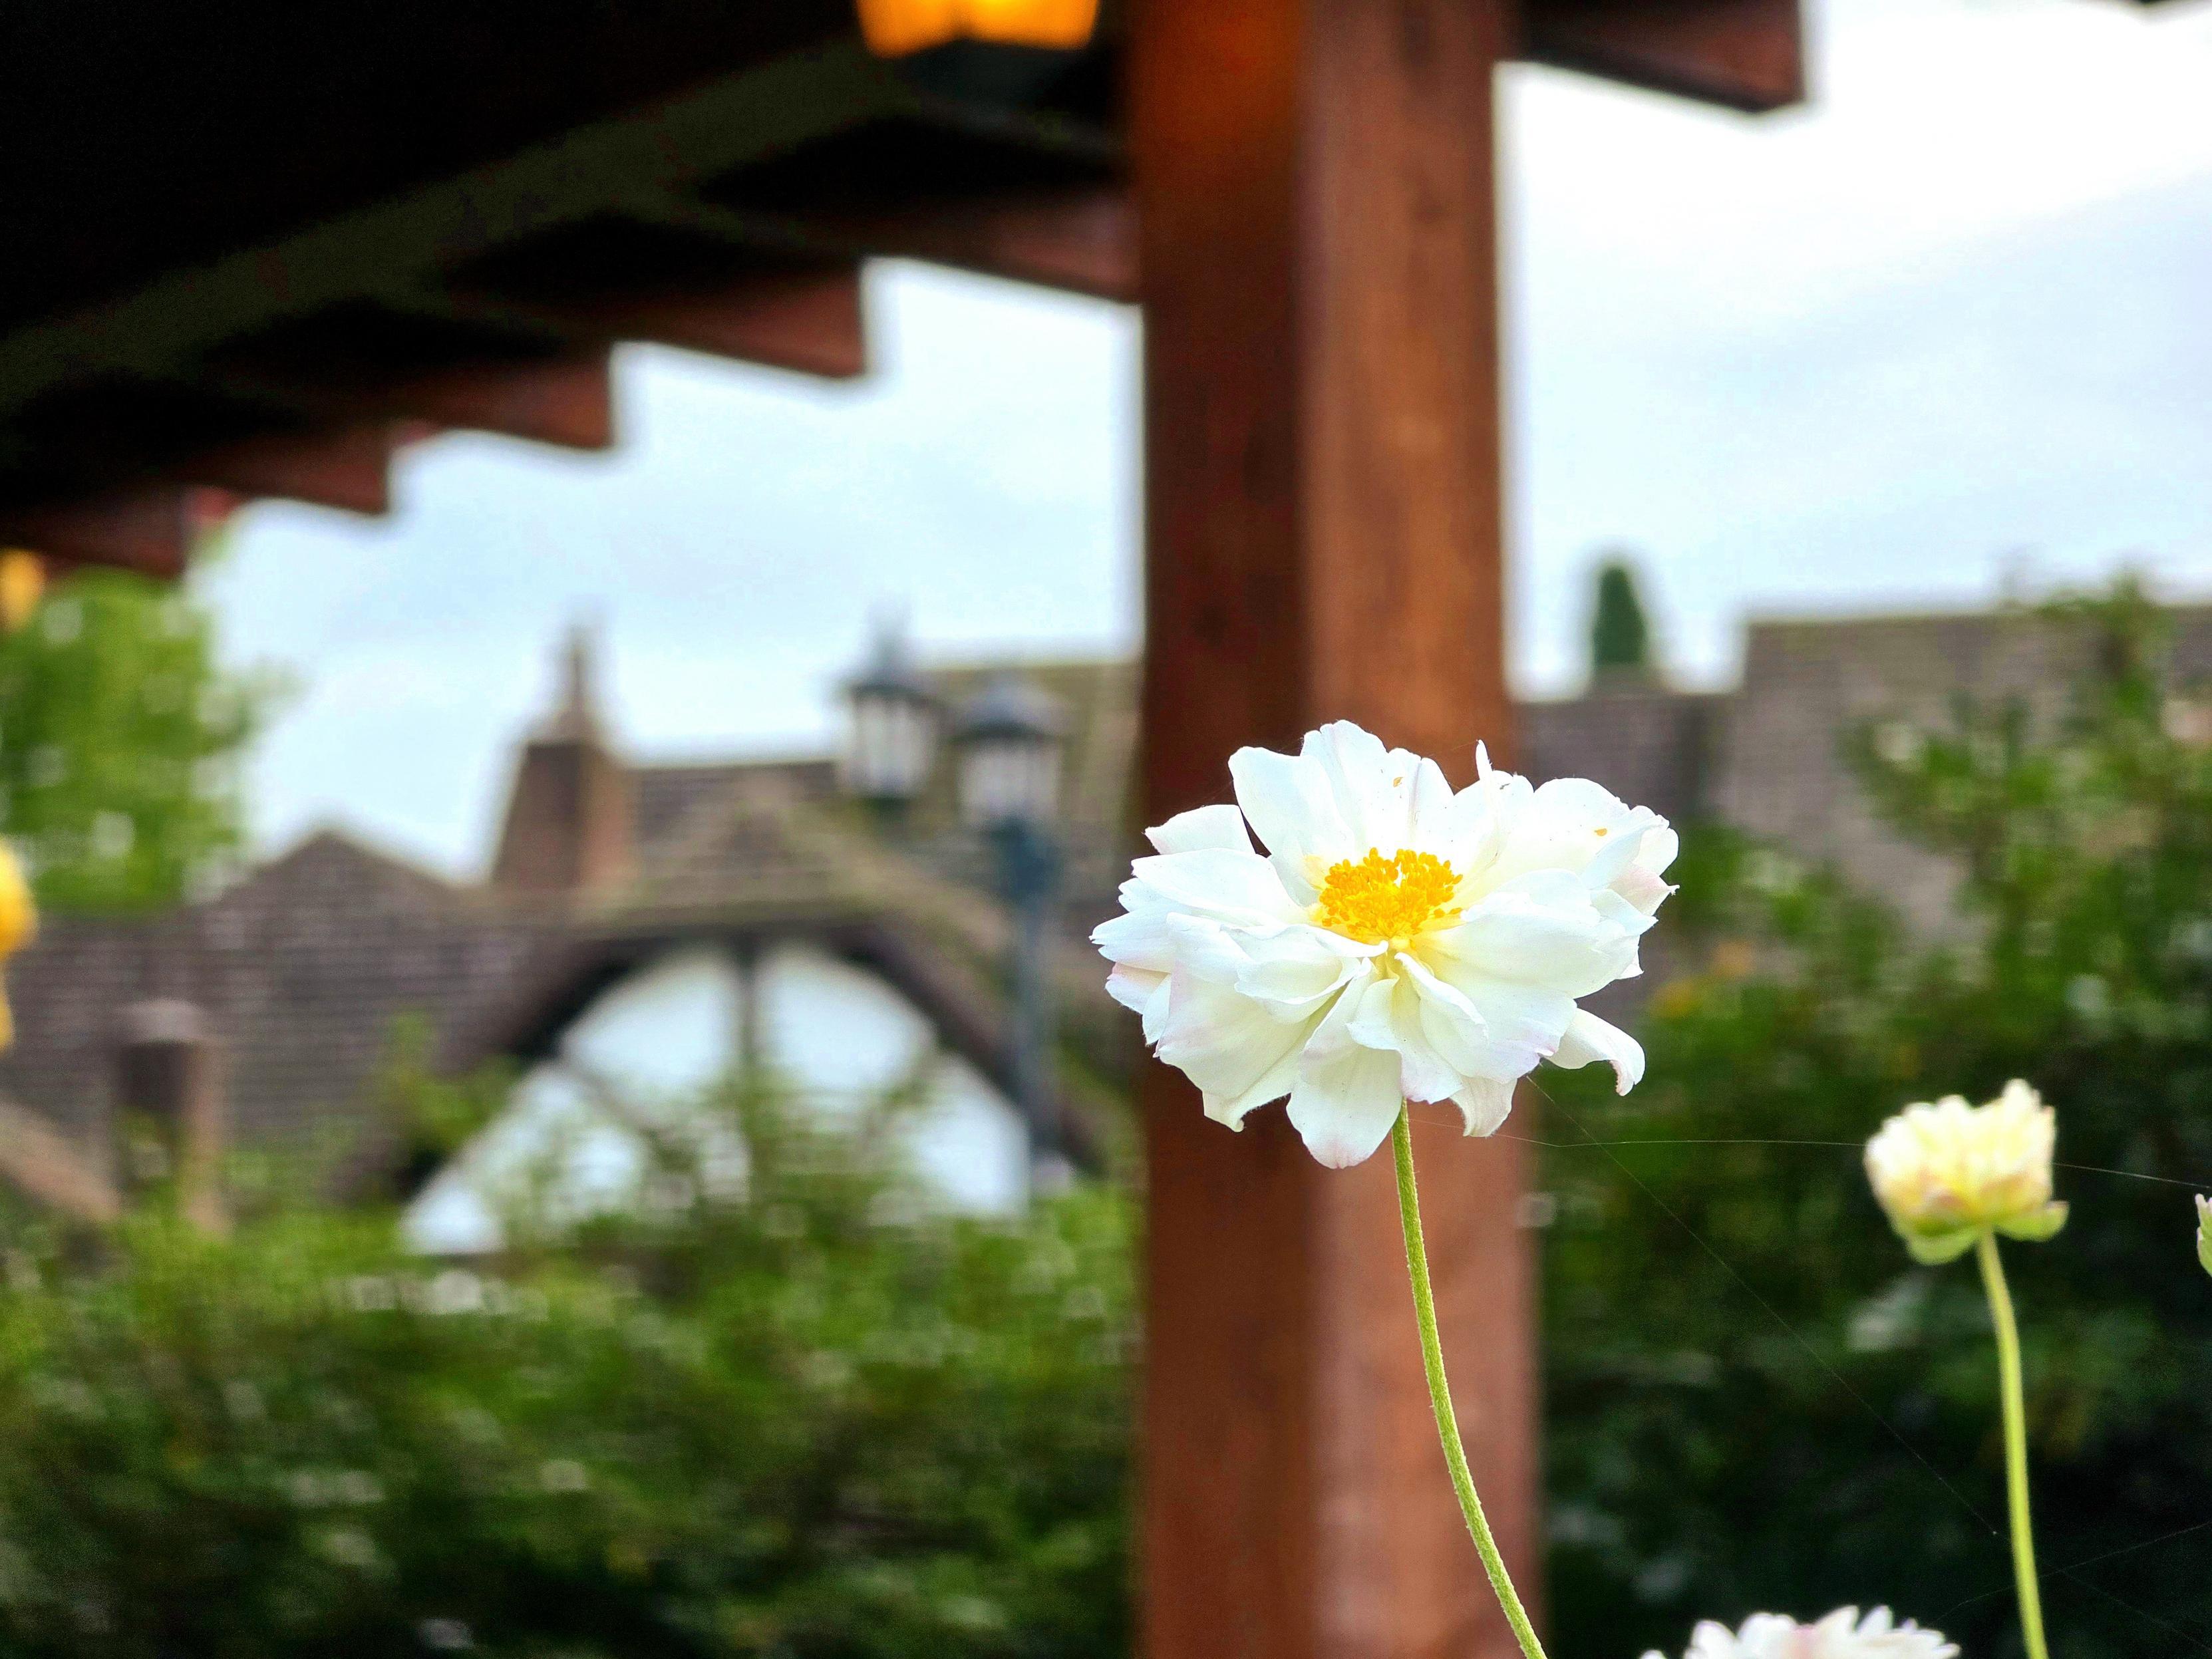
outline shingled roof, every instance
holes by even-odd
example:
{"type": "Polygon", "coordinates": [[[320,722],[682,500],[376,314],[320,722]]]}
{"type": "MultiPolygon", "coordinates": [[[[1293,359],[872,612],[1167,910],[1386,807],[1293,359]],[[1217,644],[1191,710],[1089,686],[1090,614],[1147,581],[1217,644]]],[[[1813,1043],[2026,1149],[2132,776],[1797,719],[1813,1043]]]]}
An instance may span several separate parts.
{"type": "Polygon", "coordinates": [[[315,835],[215,898],[152,921],[125,923],[51,918],[38,941],[15,963],[10,982],[20,1018],[17,1044],[0,1059],[0,1095],[36,1111],[103,1169],[110,1150],[118,1018],[131,1003],[159,997],[190,1001],[204,1010],[220,1040],[233,1132],[246,1144],[313,1144],[347,1167],[384,1151],[392,1129],[373,1113],[370,1086],[402,1015],[420,1015],[436,1030],[506,990],[520,973],[539,929],[403,862],[332,830],[315,835]]]}

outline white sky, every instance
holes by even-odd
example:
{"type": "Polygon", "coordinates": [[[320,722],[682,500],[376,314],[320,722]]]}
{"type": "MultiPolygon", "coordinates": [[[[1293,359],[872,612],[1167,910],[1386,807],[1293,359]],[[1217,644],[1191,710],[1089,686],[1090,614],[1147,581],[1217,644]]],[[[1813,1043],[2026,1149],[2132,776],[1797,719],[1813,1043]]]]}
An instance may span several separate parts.
{"type": "MultiPolygon", "coordinates": [[[[1978,603],[2013,568],[2040,587],[2135,566],[2177,592],[2212,589],[2212,8],[2200,1],[2143,11],[2112,0],[1814,0],[1814,104],[1785,115],[1744,118],[1548,70],[1510,70],[1503,106],[1514,672],[1525,690],[1560,690],[1575,679],[1593,554],[1608,544],[1637,550],[1668,661],[1687,680],[1726,679],[1745,614],[1978,603]]],[[[246,514],[231,556],[206,579],[234,659],[285,666],[299,686],[254,769],[256,829],[270,845],[333,818],[456,871],[481,863],[512,738],[548,698],[556,638],[580,614],[601,621],[611,713],[628,743],[647,751],[723,753],[826,741],[833,680],[861,648],[872,606],[902,601],[926,652],[1134,648],[1137,629],[1137,323],[1128,311],[912,266],[872,276],[872,375],[846,387],[642,348],[622,362],[620,447],[586,458],[473,435],[439,439],[404,460],[386,521],[266,503],[246,514]]]]}

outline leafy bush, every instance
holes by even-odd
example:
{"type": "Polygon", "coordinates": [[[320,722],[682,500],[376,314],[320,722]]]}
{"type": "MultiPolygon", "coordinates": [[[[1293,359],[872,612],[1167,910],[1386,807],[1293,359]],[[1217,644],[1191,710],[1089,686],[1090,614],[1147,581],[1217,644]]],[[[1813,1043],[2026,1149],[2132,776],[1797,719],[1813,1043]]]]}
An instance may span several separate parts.
{"type": "Polygon", "coordinates": [[[221,869],[244,845],[238,762],[262,724],[278,687],[267,676],[228,672],[218,660],[210,609],[186,587],[170,587],[125,572],[87,569],[77,572],[46,597],[23,627],[0,634],[0,828],[27,856],[40,902],[66,911],[141,912],[179,902],[196,879],[221,869]]]}
{"type": "Polygon", "coordinates": [[[1095,1189],[1048,1202],[1020,1224],[955,1221],[922,1212],[889,1169],[880,1135],[814,1128],[767,1091],[732,1100],[748,1154],[743,1200],[729,1202],[672,1160],[638,1217],[599,1223],[571,1248],[461,1266],[399,1254],[388,1215],[275,1214],[216,1241],[149,1217],[131,1223],[87,1266],[32,1230],[19,1230],[0,1304],[0,1651],[23,1656],[289,1655],[789,1656],[791,1659],[1116,1654],[1125,1651],[1128,1217],[1119,1200],[1095,1189]]]}
{"type": "Polygon", "coordinates": [[[1546,1265],[1553,1611],[1561,1651],[1624,1654],[1680,1644],[1692,1619],[1883,1601],[1949,1632],[1978,1659],[2018,1652],[2004,1551],[2002,1467],[1987,1316],[1972,1267],[1916,1268],[1887,1231],[1858,1167],[1864,1139],[1900,1104],[1955,1091],[1982,1100],[2018,1074],[2056,1103],[2069,1226],[2051,1243],[2007,1250],[2025,1327],[2040,1552],[2055,1649],[2067,1653],[2166,1656],[2212,1640],[2212,1290],[2193,1262],[2188,1184],[2212,1185],[2212,753],[2196,738],[2188,694],[2165,669],[2157,614],[2127,592],[2058,609],[2051,625],[2093,631],[2099,671],[2065,719],[2039,721],[2023,708],[1962,708],[1947,730],[1854,740],[1870,790],[1893,818],[1966,870],[1955,936],[1915,944],[1883,910],[1825,874],[1714,830],[1690,837],[1678,902],[1701,945],[1700,971],[1660,988],[1643,1026],[1650,1071],[1637,1094],[1615,1101],[1578,1073],[1548,1079],[1547,1181],[1560,1200],[1546,1265]]]}

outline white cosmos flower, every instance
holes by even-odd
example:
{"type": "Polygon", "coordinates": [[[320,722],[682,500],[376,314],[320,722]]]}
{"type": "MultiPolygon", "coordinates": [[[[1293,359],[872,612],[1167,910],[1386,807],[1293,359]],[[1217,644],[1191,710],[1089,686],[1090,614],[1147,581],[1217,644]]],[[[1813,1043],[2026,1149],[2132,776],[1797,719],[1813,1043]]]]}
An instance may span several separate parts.
{"type": "Polygon", "coordinates": [[[1255,1108],[1288,1094],[1290,1118],[1321,1163],[1340,1168],[1365,1159],[1388,1134],[1403,1101],[1455,1101],[1471,1134],[1494,1132],[1509,1111],[1513,1084],[1546,1058],[1566,1067],[1608,1061],[1624,1094],[1641,1078],[1644,1054],[1628,1035],[1577,1007],[1577,1000],[1638,970],[1638,940],[1671,889],[1662,878],[1679,846],[1666,820],[1581,779],[1532,786],[1478,757],[1479,781],[1455,794],[1435,763],[1385,745],[1355,724],[1336,723],[1309,735],[1297,757],[1247,747],[1229,763],[1237,802],[1188,811],[1147,833],[1157,855],[1138,860],[1121,893],[1125,911],[1092,935],[1113,965],[1109,990],[1142,1016],[1146,1040],[1200,1087],[1207,1115],[1234,1128],[1255,1108]]]}
{"type": "MultiPolygon", "coordinates": [[[[1813,1625],[1802,1625],[1787,1616],[1768,1613],[1753,1614],[1736,1632],[1710,1620],[1697,1626],[1684,1659],[1952,1659],[1960,1650],[1936,1632],[1922,1630],[1910,1620],[1894,1626],[1887,1607],[1876,1607],[1861,1621],[1856,1607],[1844,1607],[1832,1613],[1813,1625]]],[[[1644,1659],[1665,1659],[1655,1650],[1644,1659]]]]}

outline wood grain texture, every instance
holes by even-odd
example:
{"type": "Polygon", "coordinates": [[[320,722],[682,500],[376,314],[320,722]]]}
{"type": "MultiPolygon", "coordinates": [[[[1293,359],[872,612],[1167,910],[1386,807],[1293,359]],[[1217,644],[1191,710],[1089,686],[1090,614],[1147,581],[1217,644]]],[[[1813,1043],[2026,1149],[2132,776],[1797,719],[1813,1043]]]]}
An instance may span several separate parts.
{"type": "MultiPolygon", "coordinates": [[[[1138,0],[1133,21],[1132,80],[1146,332],[1149,586],[1144,775],[1150,820],[1228,794],[1227,756],[1243,742],[1291,747],[1312,724],[1346,716],[1440,760],[1463,783],[1477,738],[1508,752],[1503,669],[1492,79],[1513,33],[1503,0],[1138,0]]],[[[1460,1520],[1430,1422],[1387,1157],[1345,1173],[1319,1169],[1273,1108],[1237,1136],[1206,1121],[1182,1078],[1154,1066],[1144,1079],[1149,1191],[1142,1630],[1149,1659],[1499,1659],[1515,1650],[1460,1520]]],[[[1422,1110],[1417,1133],[1446,1348],[1478,1480],[1523,1591],[1536,1589],[1532,1310],[1526,1243],[1512,1222],[1522,1175],[1517,1143],[1460,1139],[1451,1109],[1422,1110]]]]}

